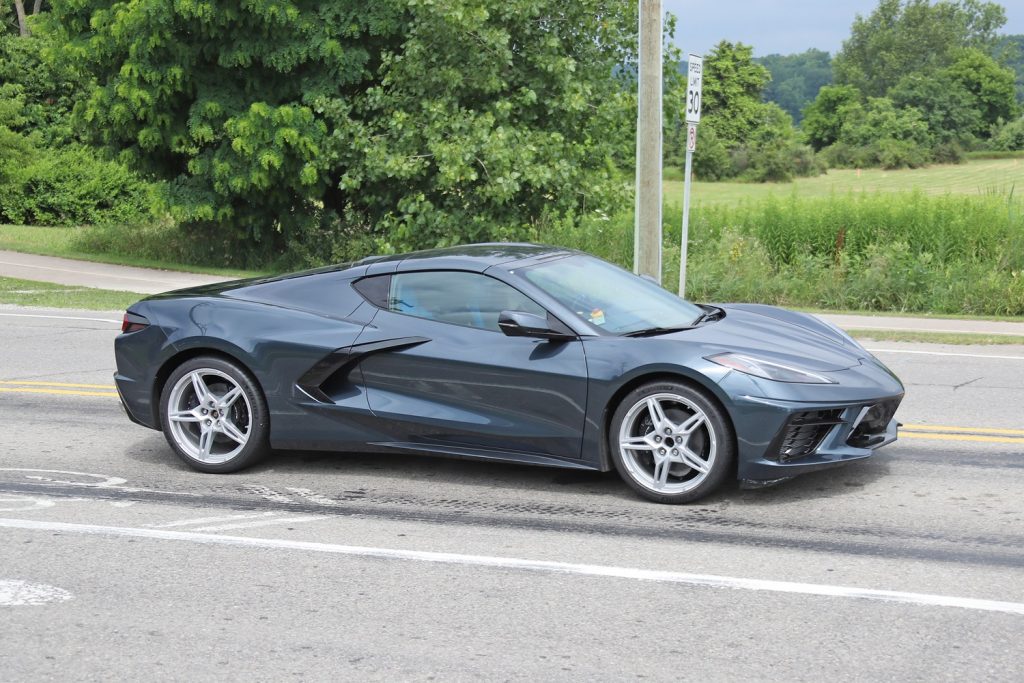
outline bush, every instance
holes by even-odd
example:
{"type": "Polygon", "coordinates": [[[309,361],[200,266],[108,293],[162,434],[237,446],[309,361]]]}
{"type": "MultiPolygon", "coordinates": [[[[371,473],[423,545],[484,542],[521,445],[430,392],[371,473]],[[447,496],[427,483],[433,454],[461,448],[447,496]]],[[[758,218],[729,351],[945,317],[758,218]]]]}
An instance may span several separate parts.
{"type": "Polygon", "coordinates": [[[1021,118],[1005,124],[997,130],[993,136],[991,145],[993,149],[1005,151],[1015,151],[1024,150],[1024,118],[1021,118]]]}
{"type": "Polygon", "coordinates": [[[945,164],[959,164],[964,162],[966,158],[966,153],[963,147],[957,141],[953,141],[936,145],[932,151],[932,158],[936,163],[945,164]]]}
{"type": "Polygon", "coordinates": [[[926,165],[931,159],[930,151],[911,140],[901,140],[889,138],[883,138],[868,147],[869,153],[876,163],[872,164],[887,169],[916,168],[926,165]]]}
{"type": "Polygon", "coordinates": [[[693,169],[697,178],[704,181],[716,181],[734,177],[737,173],[727,146],[709,125],[698,129],[697,145],[693,155],[693,169]]]}
{"type": "Polygon", "coordinates": [[[0,189],[0,221],[34,225],[71,225],[113,222],[134,222],[147,219],[150,215],[150,186],[120,163],[99,158],[93,150],[78,145],[58,150],[35,149],[26,164],[16,167],[7,167],[0,189]]]}

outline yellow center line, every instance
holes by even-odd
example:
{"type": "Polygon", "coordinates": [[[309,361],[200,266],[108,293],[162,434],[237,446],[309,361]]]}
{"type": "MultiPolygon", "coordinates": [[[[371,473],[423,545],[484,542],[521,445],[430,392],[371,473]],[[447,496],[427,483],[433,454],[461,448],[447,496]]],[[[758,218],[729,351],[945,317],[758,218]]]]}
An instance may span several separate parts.
{"type": "Polygon", "coordinates": [[[110,397],[117,398],[118,394],[114,392],[87,391],[63,389],[25,388],[16,388],[0,387],[0,393],[28,393],[54,395],[96,396],[101,397],[110,397]]]}
{"type": "Polygon", "coordinates": [[[934,425],[906,424],[900,430],[905,431],[934,432],[946,432],[967,433],[997,435],[1018,436],[1024,437],[1024,430],[1010,429],[1002,429],[971,427],[965,427],[934,425]]]}
{"type": "Polygon", "coordinates": [[[0,380],[0,385],[27,386],[58,387],[92,389],[98,389],[115,390],[114,385],[104,384],[91,384],[31,381],[0,380]]]}

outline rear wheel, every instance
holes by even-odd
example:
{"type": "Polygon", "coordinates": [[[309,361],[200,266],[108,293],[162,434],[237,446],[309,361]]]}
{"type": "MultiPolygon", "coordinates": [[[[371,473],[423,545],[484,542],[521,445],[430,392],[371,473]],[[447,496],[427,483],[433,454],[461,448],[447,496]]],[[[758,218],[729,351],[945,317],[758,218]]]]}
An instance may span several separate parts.
{"type": "Polygon", "coordinates": [[[186,361],[171,374],[163,388],[160,406],[163,431],[168,442],[180,458],[196,470],[214,473],[234,472],[254,463],[268,452],[269,421],[266,402],[255,380],[241,367],[235,363],[221,358],[203,356],[186,361]]]}
{"type": "Polygon", "coordinates": [[[665,381],[646,384],[629,393],[622,401],[615,412],[609,429],[609,446],[617,469],[627,484],[645,498],[661,503],[678,504],[696,501],[719,487],[732,469],[735,453],[733,432],[727,416],[717,403],[701,391],[682,383],[665,381]]]}

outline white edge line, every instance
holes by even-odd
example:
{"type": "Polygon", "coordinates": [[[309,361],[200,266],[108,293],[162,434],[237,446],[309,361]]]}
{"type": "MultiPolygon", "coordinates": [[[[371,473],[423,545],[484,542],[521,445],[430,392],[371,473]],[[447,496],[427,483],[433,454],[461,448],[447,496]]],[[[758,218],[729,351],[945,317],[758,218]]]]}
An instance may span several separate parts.
{"type": "Polygon", "coordinates": [[[910,332],[956,334],[964,334],[969,335],[973,334],[983,336],[1020,336],[1024,335],[1024,331],[987,331],[981,332],[975,329],[953,329],[910,327],[886,326],[872,326],[855,324],[851,324],[846,326],[848,330],[860,330],[910,332]]]}
{"type": "Polygon", "coordinates": [[[867,348],[866,350],[872,353],[885,353],[906,354],[921,355],[961,357],[991,359],[1012,360],[1024,360],[1024,356],[986,355],[988,354],[972,354],[949,352],[943,352],[897,349],[867,348]]]}
{"type": "Polygon", "coordinates": [[[168,523],[150,524],[142,525],[151,528],[161,529],[204,524],[210,524],[220,522],[234,522],[241,519],[266,518],[275,516],[279,513],[273,512],[260,512],[262,513],[251,514],[205,517],[193,518],[173,521],[168,523]]]}
{"type": "Polygon", "coordinates": [[[268,518],[269,519],[210,526],[197,527],[192,531],[224,531],[229,530],[254,528],[275,525],[306,522],[321,520],[327,518],[322,516],[302,516],[298,517],[268,518]]]}
{"type": "Polygon", "coordinates": [[[78,534],[193,542],[202,544],[306,551],[351,556],[414,561],[639,580],[710,587],[835,597],[929,606],[946,607],[1024,615],[1024,603],[830,585],[756,579],[621,567],[570,563],[516,558],[341,545],[303,541],[231,536],[179,531],[91,525],[8,518],[0,518],[0,527],[18,529],[64,532],[78,534]]]}
{"type": "Polygon", "coordinates": [[[73,316],[51,315],[14,313],[0,312],[0,316],[34,318],[71,320],[92,321],[117,324],[121,324],[123,321],[117,320],[100,318],[73,316]]]}

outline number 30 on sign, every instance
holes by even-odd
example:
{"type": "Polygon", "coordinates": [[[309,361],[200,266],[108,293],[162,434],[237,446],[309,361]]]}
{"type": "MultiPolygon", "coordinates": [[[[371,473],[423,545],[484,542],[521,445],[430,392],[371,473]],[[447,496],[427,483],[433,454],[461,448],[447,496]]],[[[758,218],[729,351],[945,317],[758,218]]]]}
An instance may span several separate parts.
{"type": "Polygon", "coordinates": [[[688,61],[688,85],[687,89],[685,118],[686,122],[694,124],[699,123],[700,117],[703,61],[702,57],[690,54],[688,61]]]}

